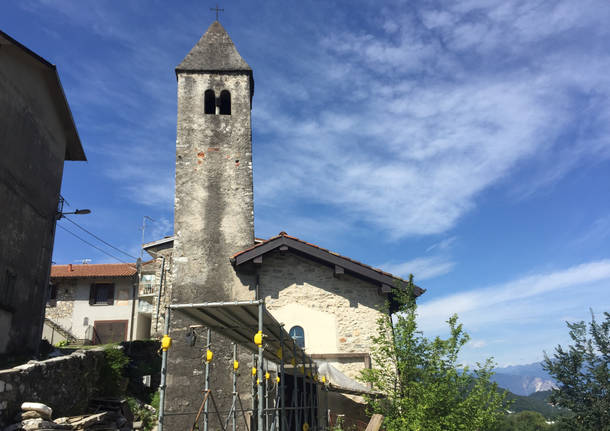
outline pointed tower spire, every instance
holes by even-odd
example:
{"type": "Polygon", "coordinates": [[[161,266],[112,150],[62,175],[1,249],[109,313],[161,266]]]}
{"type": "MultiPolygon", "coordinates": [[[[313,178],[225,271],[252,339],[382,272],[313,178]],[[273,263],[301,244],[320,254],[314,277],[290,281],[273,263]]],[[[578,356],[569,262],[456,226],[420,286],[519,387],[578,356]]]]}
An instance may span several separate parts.
{"type": "Polygon", "coordinates": [[[209,72],[232,71],[243,71],[252,74],[252,69],[240,55],[228,34],[219,21],[214,21],[210,26],[206,32],[176,68],[176,73],[186,71],[209,72]]]}

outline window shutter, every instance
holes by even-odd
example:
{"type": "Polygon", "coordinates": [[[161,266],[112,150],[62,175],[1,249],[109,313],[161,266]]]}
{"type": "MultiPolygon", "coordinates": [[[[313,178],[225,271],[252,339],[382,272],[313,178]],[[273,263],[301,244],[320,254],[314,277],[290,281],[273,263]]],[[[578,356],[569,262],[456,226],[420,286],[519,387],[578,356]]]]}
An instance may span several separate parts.
{"type": "Polygon", "coordinates": [[[109,305],[113,305],[114,301],[114,284],[110,284],[108,285],[107,286],[107,304],[109,305]]]}
{"type": "Polygon", "coordinates": [[[91,284],[90,288],[89,303],[91,305],[93,305],[95,302],[95,284],[91,284]]]}

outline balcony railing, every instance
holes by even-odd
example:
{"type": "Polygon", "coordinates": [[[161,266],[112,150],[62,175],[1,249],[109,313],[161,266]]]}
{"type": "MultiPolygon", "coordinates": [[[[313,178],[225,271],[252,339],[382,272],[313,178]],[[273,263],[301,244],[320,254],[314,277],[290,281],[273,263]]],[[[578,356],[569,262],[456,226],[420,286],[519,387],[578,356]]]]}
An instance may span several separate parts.
{"type": "Polygon", "coordinates": [[[155,293],[155,287],[151,284],[141,284],[140,287],[139,292],[139,296],[145,296],[154,295],[155,293]]]}

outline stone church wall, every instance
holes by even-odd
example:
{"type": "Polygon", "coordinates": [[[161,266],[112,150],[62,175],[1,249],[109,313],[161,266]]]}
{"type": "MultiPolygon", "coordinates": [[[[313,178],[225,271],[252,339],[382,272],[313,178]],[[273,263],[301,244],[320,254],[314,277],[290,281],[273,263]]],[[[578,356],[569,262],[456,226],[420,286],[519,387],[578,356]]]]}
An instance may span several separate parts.
{"type": "MultiPolygon", "coordinates": [[[[237,275],[228,258],[236,251],[249,247],[254,243],[251,130],[250,117],[250,76],[244,73],[228,73],[216,74],[179,72],[178,77],[178,117],[176,151],[176,178],[173,270],[171,303],[186,303],[254,299],[254,277],[237,275]],[[218,96],[223,89],[231,92],[231,115],[204,114],[204,92],[211,88],[218,96]]],[[[200,346],[192,347],[187,344],[185,336],[191,321],[174,312],[171,319],[171,334],[174,340],[168,362],[167,413],[181,413],[196,412],[200,405],[203,382],[200,346]]],[[[215,399],[220,408],[228,410],[231,404],[231,384],[229,369],[225,367],[212,373],[209,386],[215,388],[215,399]]],[[[232,354],[230,342],[214,334],[215,357],[219,363],[228,364],[232,354]]],[[[167,422],[168,429],[185,429],[194,415],[168,415],[167,422]]],[[[245,381],[239,388],[247,404],[248,386],[245,381]]],[[[239,359],[245,364],[249,355],[239,359]]],[[[220,425],[211,425],[212,429],[219,429],[220,425]]]]}
{"type": "MultiPolygon", "coordinates": [[[[288,252],[277,252],[265,254],[260,272],[260,288],[268,309],[280,322],[285,323],[287,332],[294,325],[302,326],[305,333],[305,347],[308,354],[365,353],[370,351],[371,343],[370,339],[376,332],[378,319],[382,314],[385,296],[378,293],[378,288],[372,284],[348,275],[342,275],[340,279],[334,276],[334,269],[288,252]]],[[[334,359],[330,363],[353,379],[365,365],[362,357],[334,359]]]]}

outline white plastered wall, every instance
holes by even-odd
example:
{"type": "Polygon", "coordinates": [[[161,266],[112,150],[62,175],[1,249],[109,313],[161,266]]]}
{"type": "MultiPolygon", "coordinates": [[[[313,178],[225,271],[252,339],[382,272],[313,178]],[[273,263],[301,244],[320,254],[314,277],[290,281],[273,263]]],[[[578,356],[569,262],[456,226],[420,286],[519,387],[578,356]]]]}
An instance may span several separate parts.
{"type": "Polygon", "coordinates": [[[93,326],[95,321],[114,320],[128,320],[127,339],[129,339],[131,321],[132,303],[132,290],[133,280],[129,278],[120,279],[103,279],[89,280],[85,279],[79,280],[74,288],[74,305],[72,314],[70,331],[78,338],[85,338],[88,326],[93,326]],[[114,300],[114,305],[89,305],[89,298],[90,286],[93,282],[98,283],[115,283],[114,300]],[[85,317],[88,321],[88,325],[85,325],[85,317]]]}
{"type": "Polygon", "coordinates": [[[337,326],[336,317],[332,314],[297,303],[293,303],[278,307],[272,310],[272,315],[281,323],[285,323],[285,329],[288,333],[293,326],[300,326],[304,329],[305,345],[305,349],[308,354],[335,352],[338,350],[337,341],[337,326]]]}

